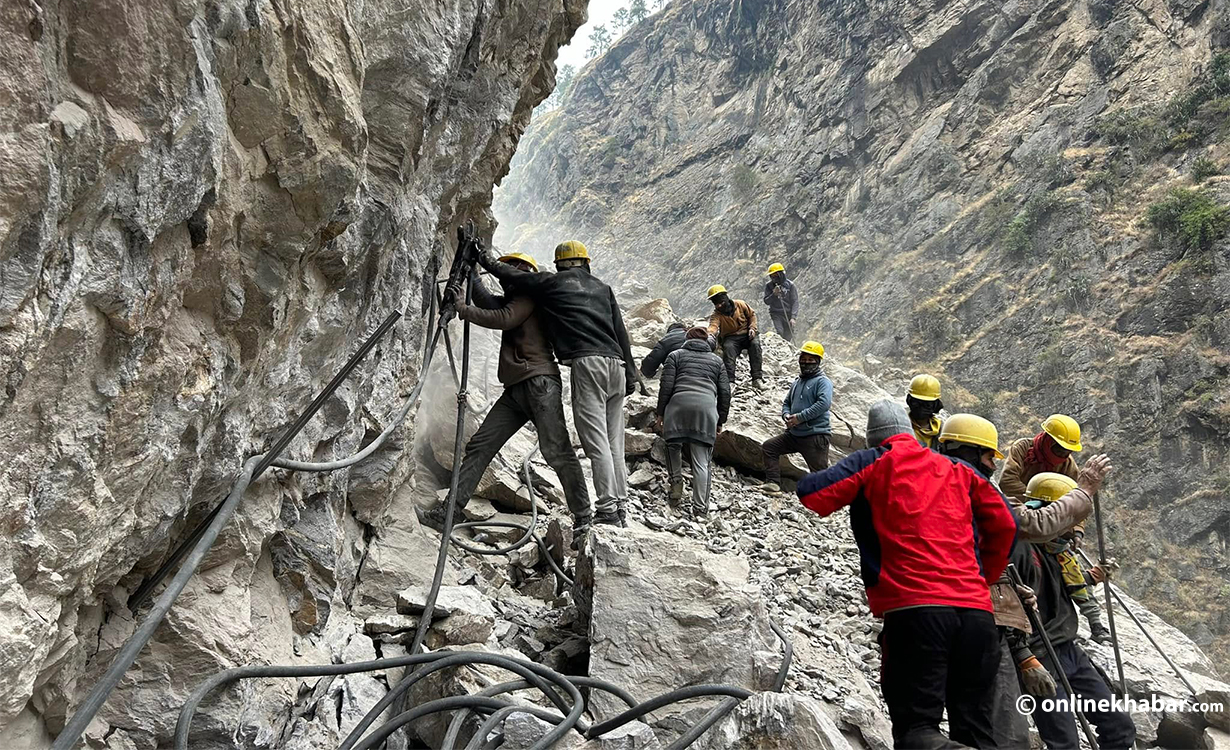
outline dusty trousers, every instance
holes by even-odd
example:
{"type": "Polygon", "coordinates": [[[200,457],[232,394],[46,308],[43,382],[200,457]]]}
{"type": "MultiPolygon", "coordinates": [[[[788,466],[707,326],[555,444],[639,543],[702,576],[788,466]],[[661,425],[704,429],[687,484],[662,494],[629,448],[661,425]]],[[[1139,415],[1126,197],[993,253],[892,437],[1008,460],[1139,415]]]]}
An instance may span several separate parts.
{"type": "Polygon", "coordinates": [[[469,502],[486,468],[512,436],[528,422],[534,423],[542,455],[559,477],[574,519],[590,514],[590,501],[580,461],[572,446],[565,420],[562,401],[562,381],[555,375],[539,375],[506,387],[466,446],[465,453],[459,473],[456,507],[459,511],[469,502]]]}
{"type": "Polygon", "coordinates": [[[758,380],[762,378],[762,348],[758,337],[753,339],[747,334],[731,334],[722,339],[719,346],[728,374],[729,381],[733,386],[735,382],[736,362],[741,352],[748,351],[751,379],[758,380]]]}
{"type": "Polygon", "coordinates": [[[594,505],[596,513],[609,513],[624,508],[627,498],[627,467],[625,457],[625,422],[624,403],[626,395],[626,375],[623,361],[614,358],[599,356],[585,356],[572,361],[570,371],[574,424],[586,455],[590,459],[594,485],[597,496],[594,505]]]}
{"type": "Polygon", "coordinates": [[[880,639],[882,650],[882,692],[890,714],[895,749],[900,750],[952,750],[963,747],[997,750],[992,726],[995,681],[1001,655],[1001,637],[991,612],[968,608],[944,606],[925,606],[886,612],[880,639]],[[946,707],[951,735],[945,738],[939,728],[946,707]]]}
{"type": "Polygon", "coordinates": [[[1021,694],[1021,688],[1015,663],[1005,634],[1001,632],[1000,643],[1001,656],[994,687],[993,732],[996,743],[1000,750],[1010,750],[1029,747],[1029,730],[1027,718],[1017,709],[1017,701],[1021,694]]]}
{"type": "Polygon", "coordinates": [[[710,493],[711,481],[710,469],[714,447],[694,441],[684,440],[667,441],[667,466],[670,483],[682,482],[683,474],[683,452],[687,452],[692,474],[692,515],[703,515],[707,513],[710,493]]]}
{"type": "Polygon", "coordinates": [[[795,436],[787,431],[764,442],[762,448],[765,472],[767,481],[780,484],[781,478],[779,459],[782,455],[797,453],[802,455],[810,471],[814,472],[827,468],[829,464],[829,435],[823,434],[804,436],[795,436]]]}
{"type": "Polygon", "coordinates": [[[776,333],[788,342],[793,342],[794,329],[790,322],[790,320],[784,313],[780,314],[775,311],[771,313],[771,318],[774,324],[776,333]]]}

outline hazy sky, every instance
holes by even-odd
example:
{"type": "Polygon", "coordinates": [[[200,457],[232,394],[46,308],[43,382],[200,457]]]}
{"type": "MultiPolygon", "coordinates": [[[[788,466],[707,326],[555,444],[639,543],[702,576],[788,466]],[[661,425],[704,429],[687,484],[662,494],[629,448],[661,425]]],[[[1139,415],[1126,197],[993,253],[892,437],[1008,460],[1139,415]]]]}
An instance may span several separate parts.
{"type": "MultiPolygon", "coordinates": [[[[620,7],[625,7],[629,4],[629,0],[589,0],[588,10],[589,16],[587,23],[579,29],[574,36],[570,45],[560,48],[556,66],[571,64],[579,70],[586,63],[585,52],[589,45],[588,37],[592,28],[597,25],[606,24],[610,29],[610,20],[613,13],[620,7]]],[[[646,5],[652,10],[655,3],[649,0],[646,5]]]]}

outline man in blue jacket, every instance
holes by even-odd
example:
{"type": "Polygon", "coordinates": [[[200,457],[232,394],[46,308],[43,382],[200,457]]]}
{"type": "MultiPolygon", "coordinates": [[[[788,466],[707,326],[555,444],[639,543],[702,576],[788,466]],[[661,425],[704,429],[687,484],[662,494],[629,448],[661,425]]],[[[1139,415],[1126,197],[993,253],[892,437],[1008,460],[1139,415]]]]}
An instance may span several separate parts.
{"type": "Polygon", "coordinates": [[[801,453],[811,472],[827,469],[831,429],[829,411],[832,399],[832,382],[820,371],[825,349],[819,342],[806,341],[799,350],[800,375],[792,385],[783,402],[782,417],[787,431],[766,441],[762,447],[766,478],[770,491],[779,491],[781,481],[779,459],[782,454],[801,453]]]}

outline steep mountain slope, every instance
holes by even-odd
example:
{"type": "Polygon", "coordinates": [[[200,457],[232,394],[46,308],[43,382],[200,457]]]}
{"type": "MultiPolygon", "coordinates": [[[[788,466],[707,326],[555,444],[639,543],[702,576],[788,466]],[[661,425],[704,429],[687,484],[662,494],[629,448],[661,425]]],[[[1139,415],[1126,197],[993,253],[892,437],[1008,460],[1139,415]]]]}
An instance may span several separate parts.
{"type": "MultiPolygon", "coordinates": [[[[0,367],[0,644],[0,746],[40,747],[47,732],[55,733],[134,626],[127,597],[226,491],[246,456],[265,450],[390,310],[406,317],[288,450],[294,457],[338,458],[376,434],[418,375],[427,293],[458,222],[487,215],[492,183],[502,174],[533,108],[554,86],[554,53],[585,19],[585,0],[507,3],[302,0],[47,0],[5,3],[0,13],[0,367]]],[[[95,746],[151,748],[168,741],[176,704],[201,673],[242,661],[328,658],[347,644],[345,611],[423,576],[395,489],[412,485],[412,451],[394,449],[353,471],[277,477],[272,471],[254,488],[161,631],[90,730],[95,746]]],[[[210,708],[211,734],[193,747],[271,745],[298,720],[290,685],[269,683],[210,708]]]]}
{"type": "Polygon", "coordinates": [[[1054,411],[1070,412],[1086,426],[1088,448],[1112,452],[1120,470],[1105,498],[1113,554],[1127,563],[1124,584],[1215,653],[1224,671],[1230,666],[1230,317],[1230,268],[1227,263],[1230,179],[1207,175],[1227,166],[1224,139],[1230,108],[1230,57],[1216,55],[1230,40],[1230,11],[1225,0],[1094,0],[805,2],[801,0],[680,0],[641,24],[579,75],[564,105],[533,123],[495,200],[502,246],[544,254],[564,234],[592,244],[600,274],[642,281],[689,315],[705,312],[704,289],[719,282],[758,305],[765,266],[781,259],[802,287],[802,326],[842,359],[899,382],[915,368],[939,372],[949,408],[975,410],[998,421],[1003,439],[1034,434],[1041,418],[1054,411]]]}

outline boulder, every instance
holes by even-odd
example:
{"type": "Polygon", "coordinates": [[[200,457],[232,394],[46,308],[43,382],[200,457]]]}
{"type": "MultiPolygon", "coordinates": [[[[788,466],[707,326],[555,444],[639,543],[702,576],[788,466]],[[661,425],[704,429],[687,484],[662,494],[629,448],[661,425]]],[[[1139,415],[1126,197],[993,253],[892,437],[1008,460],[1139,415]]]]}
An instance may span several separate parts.
{"type": "MultiPolygon", "coordinates": [[[[504,750],[529,750],[555,726],[528,713],[513,713],[505,719],[502,725],[503,741],[500,747],[504,750]]],[[[576,730],[572,730],[551,746],[555,750],[572,750],[587,745],[586,741],[576,730]]]]}
{"type": "MultiPolygon", "coordinates": [[[[756,684],[753,653],[781,649],[769,625],[764,599],[758,586],[748,582],[749,564],[743,556],[710,554],[700,543],[670,534],[634,528],[616,529],[597,528],[591,534],[584,554],[579,557],[575,595],[580,613],[587,623],[590,641],[590,675],[625,687],[640,701],[688,684],[723,683],[757,689],[769,686],[756,684]]],[[[608,718],[623,709],[622,704],[612,696],[596,693],[591,700],[597,717],[608,718]]]]}
{"type": "MultiPolygon", "coordinates": [[[[413,513],[407,513],[394,524],[378,530],[369,545],[368,553],[359,572],[355,612],[362,617],[393,609],[397,590],[410,584],[428,585],[432,579],[438,554],[439,537],[433,531],[430,536],[419,526],[413,513]]],[[[454,557],[450,557],[445,573],[444,584],[456,584],[460,579],[460,568],[454,557]]]]}
{"type": "MultiPolygon", "coordinates": [[[[717,439],[714,450],[715,459],[751,473],[762,474],[764,470],[762,446],[765,441],[781,433],[783,428],[778,411],[769,413],[759,410],[750,412],[745,410],[737,411],[733,409],[722,433],[717,439]]],[[[807,474],[807,468],[800,457],[792,455],[781,456],[779,463],[783,476],[797,480],[807,474]]]]}
{"type": "MultiPolygon", "coordinates": [[[[440,587],[433,610],[433,619],[445,618],[457,613],[484,616],[494,618],[495,611],[489,599],[474,586],[454,586],[446,585],[440,587]]],[[[429,586],[420,585],[398,591],[396,595],[398,613],[404,615],[420,615],[424,612],[429,586]]]]}
{"type": "Polygon", "coordinates": [[[625,429],[625,458],[648,456],[650,454],[657,436],[652,433],[643,432],[639,430],[629,429],[625,429]]]}
{"type": "Polygon", "coordinates": [[[659,750],[661,744],[653,730],[645,724],[638,721],[632,721],[607,733],[585,744],[580,750],[659,750]]]}
{"type": "Polygon", "coordinates": [[[1207,704],[1211,707],[1204,711],[1204,719],[1212,726],[1226,732],[1230,732],[1230,690],[1224,689],[1211,689],[1202,691],[1196,698],[1194,702],[1207,704]],[[1217,711],[1214,707],[1220,707],[1217,711]]]}
{"type": "Polygon", "coordinates": [[[628,318],[656,322],[661,324],[668,325],[679,320],[672,309],[668,300],[659,298],[640,305],[628,313],[628,318]]]}
{"type": "Polygon", "coordinates": [[[768,692],[755,695],[743,701],[725,718],[702,737],[694,746],[703,750],[853,750],[838,727],[816,700],[800,695],[768,692]]]}
{"type": "Polygon", "coordinates": [[[1221,729],[1209,727],[1205,729],[1202,740],[1203,742],[1202,746],[1203,750],[1230,750],[1230,733],[1221,729]]]}

